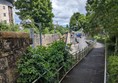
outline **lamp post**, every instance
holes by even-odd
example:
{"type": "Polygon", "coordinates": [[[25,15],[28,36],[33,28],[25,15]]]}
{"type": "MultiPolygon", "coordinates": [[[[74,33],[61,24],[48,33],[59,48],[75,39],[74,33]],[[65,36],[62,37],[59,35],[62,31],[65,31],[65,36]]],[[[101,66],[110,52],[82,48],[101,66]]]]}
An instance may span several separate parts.
{"type": "Polygon", "coordinates": [[[56,32],[56,25],[54,25],[54,35],[56,32]]]}
{"type": "Polygon", "coordinates": [[[54,42],[56,39],[55,40],[56,31],[56,25],[54,25],[54,42]]]}
{"type": "MultiPolygon", "coordinates": [[[[42,38],[41,27],[41,23],[35,23],[34,21],[34,24],[38,25],[39,29],[38,27],[40,35],[40,43],[39,41],[41,47],[42,45],[42,38]]],[[[33,22],[29,19],[26,20],[21,22],[23,24],[31,24],[33,22]]]]}
{"type": "Polygon", "coordinates": [[[41,27],[41,23],[34,23],[37,24],[39,28],[40,38],[40,46],[42,46],[42,34],[41,27]]]}

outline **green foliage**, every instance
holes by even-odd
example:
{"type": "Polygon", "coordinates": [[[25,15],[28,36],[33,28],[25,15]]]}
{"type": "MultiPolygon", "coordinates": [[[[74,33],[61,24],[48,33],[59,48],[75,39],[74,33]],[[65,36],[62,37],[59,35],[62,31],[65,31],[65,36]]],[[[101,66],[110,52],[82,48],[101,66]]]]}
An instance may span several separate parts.
{"type": "Polygon", "coordinates": [[[55,33],[54,30],[51,30],[50,33],[53,34],[55,33]]]}
{"type": "Polygon", "coordinates": [[[108,49],[108,53],[113,54],[108,59],[108,71],[110,75],[109,78],[109,83],[118,83],[118,56],[113,56],[113,55],[117,55],[118,51],[118,22],[117,24],[118,20],[118,12],[117,14],[118,10],[118,1],[116,0],[87,0],[87,4],[86,8],[87,12],[88,28],[89,33],[93,35],[98,34],[105,35],[107,40],[108,45],[109,43],[108,49]],[[114,54],[113,53],[114,51],[114,54]]]}
{"type": "Polygon", "coordinates": [[[54,29],[50,31],[50,34],[56,34],[54,33],[61,35],[62,35],[69,31],[67,27],[62,27],[64,26],[57,25],[55,31],[54,29]]]}
{"type": "Polygon", "coordinates": [[[27,49],[27,51],[19,61],[17,67],[18,67],[18,71],[20,75],[19,79],[18,80],[17,79],[18,83],[30,83],[40,76],[42,81],[44,82],[42,83],[54,83],[58,80],[55,80],[55,73],[57,70],[58,69],[62,66],[64,66],[66,70],[70,63],[71,65],[70,56],[69,57],[68,53],[65,49],[65,43],[62,41],[57,41],[53,43],[47,47],[39,46],[35,48],[31,48],[31,47],[27,49]],[[68,62],[68,66],[66,65],[68,62]]]}
{"type": "Polygon", "coordinates": [[[100,34],[105,34],[106,36],[113,37],[115,36],[116,38],[114,39],[116,39],[115,43],[112,43],[111,41],[111,43],[115,45],[114,47],[115,49],[114,48],[114,53],[117,53],[118,51],[118,37],[117,39],[118,33],[118,22],[117,24],[118,20],[117,21],[118,17],[118,12],[117,14],[118,10],[118,1],[114,0],[87,0],[87,7],[86,5],[87,13],[87,17],[89,24],[88,23],[89,30],[92,35],[102,33],[100,34]]]}
{"type": "Polygon", "coordinates": [[[43,34],[49,34],[50,32],[49,33],[49,28],[48,27],[43,30],[43,34]]]}
{"type": "Polygon", "coordinates": [[[118,83],[118,56],[109,56],[108,61],[108,65],[109,79],[109,83],[118,83]]]}
{"type": "Polygon", "coordinates": [[[75,30],[75,31],[80,29],[81,28],[85,28],[86,20],[86,16],[84,14],[80,14],[79,12],[75,13],[71,16],[70,22],[70,26],[71,30],[75,30]]]}
{"type": "Polygon", "coordinates": [[[0,22],[0,31],[18,31],[19,29],[18,30],[18,25],[11,24],[7,24],[0,22]]]}
{"type": "Polygon", "coordinates": [[[20,11],[15,14],[19,15],[20,19],[24,20],[29,18],[33,19],[35,23],[42,23],[42,29],[46,28],[44,27],[49,27],[50,26],[51,28],[52,24],[52,19],[53,15],[52,10],[52,5],[50,1],[51,0],[17,0],[15,3],[16,10],[17,9],[20,11]]]}
{"type": "Polygon", "coordinates": [[[87,3],[86,10],[87,8],[87,15],[89,18],[90,28],[91,26],[94,30],[94,28],[99,28],[99,30],[102,26],[104,28],[101,30],[105,29],[109,34],[110,35],[118,35],[118,30],[117,26],[118,27],[117,23],[118,15],[117,13],[118,9],[118,4],[117,6],[118,1],[114,0],[88,0],[87,3]]]}
{"type": "Polygon", "coordinates": [[[62,34],[62,35],[67,32],[68,32],[68,27],[58,26],[57,25],[56,31],[62,34]]]}
{"type": "Polygon", "coordinates": [[[27,83],[31,82],[36,78],[39,76],[41,76],[41,75],[44,71],[45,70],[44,67],[45,65],[43,64],[47,62],[44,62],[43,54],[44,55],[48,55],[44,53],[47,53],[45,52],[40,53],[40,51],[41,51],[45,50],[46,52],[46,48],[44,47],[38,47],[34,49],[32,48],[28,48],[26,55],[25,53],[21,60],[18,62],[18,70],[20,73],[20,78],[18,79],[18,83],[27,83]],[[39,62],[41,63],[38,63],[39,62]]]}

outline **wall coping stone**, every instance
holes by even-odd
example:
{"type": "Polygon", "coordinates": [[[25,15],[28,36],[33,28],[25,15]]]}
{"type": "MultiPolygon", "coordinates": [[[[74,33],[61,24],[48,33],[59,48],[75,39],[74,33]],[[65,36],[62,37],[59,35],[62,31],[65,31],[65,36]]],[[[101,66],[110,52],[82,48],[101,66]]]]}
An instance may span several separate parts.
{"type": "Polygon", "coordinates": [[[21,32],[14,32],[10,31],[12,32],[4,31],[5,32],[0,31],[0,39],[11,38],[26,38],[30,39],[30,37],[29,33],[21,32]]]}

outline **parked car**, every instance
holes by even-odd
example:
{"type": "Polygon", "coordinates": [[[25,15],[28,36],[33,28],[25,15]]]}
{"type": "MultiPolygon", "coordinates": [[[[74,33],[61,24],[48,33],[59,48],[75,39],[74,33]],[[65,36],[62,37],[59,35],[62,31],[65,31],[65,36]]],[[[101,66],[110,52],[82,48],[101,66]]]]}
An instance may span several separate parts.
{"type": "Polygon", "coordinates": [[[77,33],[76,36],[81,38],[82,34],[81,33],[77,33]]]}

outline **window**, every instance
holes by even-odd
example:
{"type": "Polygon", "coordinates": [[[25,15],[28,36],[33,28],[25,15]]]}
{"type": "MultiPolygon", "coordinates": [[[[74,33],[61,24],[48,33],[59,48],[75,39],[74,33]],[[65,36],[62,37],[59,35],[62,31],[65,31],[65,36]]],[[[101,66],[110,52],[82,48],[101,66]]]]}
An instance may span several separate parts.
{"type": "Polygon", "coordinates": [[[5,6],[3,6],[3,9],[5,9],[5,6]]]}
{"type": "Polygon", "coordinates": [[[12,7],[8,6],[8,10],[9,14],[8,12],[9,18],[9,22],[12,23],[13,23],[13,14],[12,7]]]}
{"type": "Polygon", "coordinates": [[[4,17],[6,17],[6,13],[3,13],[4,17]]]}

